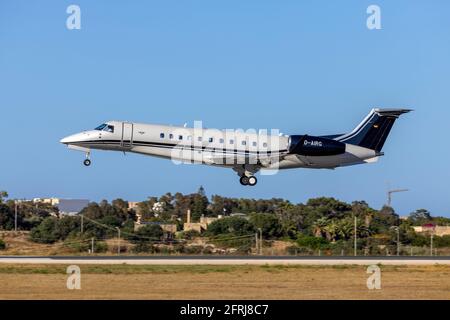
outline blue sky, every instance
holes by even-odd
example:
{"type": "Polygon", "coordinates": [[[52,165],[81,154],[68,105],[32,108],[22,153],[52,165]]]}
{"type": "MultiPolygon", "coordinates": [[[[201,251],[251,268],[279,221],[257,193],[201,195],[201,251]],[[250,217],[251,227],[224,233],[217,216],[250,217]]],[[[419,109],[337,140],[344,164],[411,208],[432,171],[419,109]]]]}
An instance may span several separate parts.
{"type": "Polygon", "coordinates": [[[448,1],[268,1],[254,0],[200,1],[114,1],[2,1],[0,5],[0,99],[2,147],[0,162],[0,189],[8,190],[12,197],[56,196],[96,200],[120,197],[135,201],[167,192],[194,192],[202,184],[208,193],[227,196],[264,198],[283,197],[297,203],[318,196],[331,196],[346,201],[365,200],[376,209],[385,203],[387,186],[411,188],[410,192],[396,195],[393,203],[398,213],[404,215],[418,208],[427,208],[435,215],[450,216],[448,121],[450,114],[450,25],[448,1]],[[278,128],[287,134],[334,134],[351,130],[374,107],[409,107],[416,110],[397,122],[383,150],[387,154],[379,163],[334,170],[288,170],[273,176],[262,176],[257,188],[242,187],[231,170],[201,166],[176,166],[169,161],[136,155],[94,151],[92,168],[82,166],[83,154],[68,150],[58,142],[60,138],[112,119],[175,124],[202,120],[207,127],[228,128],[278,128]],[[74,3],[81,7],[81,30],[67,30],[66,25],[66,7],[74,3]],[[366,9],[372,3],[381,7],[382,30],[368,30],[366,9]]]}

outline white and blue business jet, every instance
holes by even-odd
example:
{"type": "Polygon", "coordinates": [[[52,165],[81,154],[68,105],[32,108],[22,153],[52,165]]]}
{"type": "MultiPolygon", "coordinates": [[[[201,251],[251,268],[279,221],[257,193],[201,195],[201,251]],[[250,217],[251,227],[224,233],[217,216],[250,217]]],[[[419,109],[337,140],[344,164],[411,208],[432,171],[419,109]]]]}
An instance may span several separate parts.
{"type": "Polygon", "coordinates": [[[135,123],[124,121],[109,121],[92,130],[75,134],[62,139],[61,143],[65,144],[71,149],[78,150],[86,153],[85,166],[91,166],[90,154],[93,149],[129,152],[165,158],[187,163],[197,163],[232,168],[240,177],[240,184],[253,186],[257,184],[256,173],[262,169],[272,170],[297,168],[334,169],[338,167],[375,162],[383,155],[382,149],[395,121],[401,115],[412,110],[407,109],[384,109],[374,108],[367,116],[351,133],[322,136],[273,134],[266,131],[239,131],[192,128],[150,124],[135,123]]]}

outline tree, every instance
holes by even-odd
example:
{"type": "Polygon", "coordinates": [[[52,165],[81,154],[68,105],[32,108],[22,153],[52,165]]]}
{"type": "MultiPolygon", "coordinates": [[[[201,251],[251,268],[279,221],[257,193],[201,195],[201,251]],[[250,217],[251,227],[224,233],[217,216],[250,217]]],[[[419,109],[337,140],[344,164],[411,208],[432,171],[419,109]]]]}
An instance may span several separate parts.
{"type": "Polygon", "coordinates": [[[329,223],[328,219],[325,217],[321,217],[313,223],[312,228],[313,226],[313,232],[316,237],[324,237],[326,233],[326,228],[329,223]]]}
{"type": "Polygon", "coordinates": [[[227,212],[227,210],[225,206],[225,198],[221,196],[217,195],[213,195],[211,199],[212,200],[211,205],[211,210],[212,214],[216,216],[226,214],[227,212]]]}
{"type": "Polygon", "coordinates": [[[5,191],[0,191],[0,203],[2,203],[4,199],[8,198],[8,193],[5,191]]]}
{"type": "Polygon", "coordinates": [[[55,226],[56,229],[55,232],[59,239],[65,239],[70,236],[78,234],[80,231],[80,218],[77,216],[63,216],[62,218],[58,220],[55,226]]]}
{"type": "Polygon", "coordinates": [[[199,221],[200,217],[207,214],[207,210],[209,203],[209,201],[205,194],[205,191],[203,187],[200,187],[200,188],[196,194],[191,195],[191,205],[192,217],[194,221],[199,221]]]}
{"type": "Polygon", "coordinates": [[[333,198],[321,197],[319,198],[311,199],[307,202],[307,206],[317,212],[320,216],[330,218],[339,218],[343,217],[349,213],[352,209],[350,205],[346,203],[337,200],[333,198]]]}
{"type": "Polygon", "coordinates": [[[338,236],[339,230],[339,226],[336,220],[335,219],[331,219],[328,224],[324,227],[324,232],[325,230],[327,240],[334,242],[336,241],[338,236]]]}
{"type": "Polygon", "coordinates": [[[430,213],[428,210],[424,209],[419,209],[411,213],[408,219],[409,220],[414,224],[412,225],[422,225],[431,222],[432,218],[430,213]]]}
{"type": "Polygon", "coordinates": [[[206,193],[205,190],[203,186],[200,186],[198,191],[197,194],[199,194],[201,196],[206,197],[206,193]]]}
{"type": "Polygon", "coordinates": [[[112,206],[117,209],[121,211],[123,214],[127,215],[128,213],[128,202],[124,200],[119,198],[112,201],[112,206]]]}
{"type": "Polygon", "coordinates": [[[207,234],[215,236],[220,235],[226,234],[235,236],[248,235],[252,233],[255,233],[255,229],[253,225],[247,220],[243,218],[237,217],[229,217],[215,221],[208,226],[207,234]]]}
{"type": "Polygon", "coordinates": [[[300,247],[304,247],[312,249],[319,249],[323,247],[328,245],[330,243],[325,239],[320,237],[306,236],[308,235],[299,234],[297,241],[297,243],[300,247]]]}
{"type": "Polygon", "coordinates": [[[150,225],[146,225],[138,230],[135,234],[136,235],[130,236],[131,243],[132,242],[136,244],[152,242],[159,241],[162,239],[163,235],[163,231],[161,227],[157,224],[148,224],[150,225]]]}
{"type": "Polygon", "coordinates": [[[276,238],[282,235],[282,228],[280,223],[278,219],[274,214],[266,213],[261,213],[257,214],[252,214],[249,221],[257,229],[262,229],[263,236],[266,238],[276,238]]]}
{"type": "Polygon", "coordinates": [[[12,230],[14,227],[14,214],[10,207],[2,203],[0,203],[0,229],[7,230],[12,230]]]}
{"type": "Polygon", "coordinates": [[[55,217],[49,217],[44,219],[40,225],[32,229],[30,233],[31,240],[35,242],[42,243],[53,243],[59,240],[59,237],[57,229],[58,219],[55,217]]]}

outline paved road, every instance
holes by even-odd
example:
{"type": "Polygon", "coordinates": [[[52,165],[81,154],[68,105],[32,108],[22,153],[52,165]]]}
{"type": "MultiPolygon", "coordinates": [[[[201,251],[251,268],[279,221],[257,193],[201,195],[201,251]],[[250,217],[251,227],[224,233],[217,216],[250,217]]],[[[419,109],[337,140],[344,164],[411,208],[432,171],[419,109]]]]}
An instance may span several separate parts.
{"type": "Polygon", "coordinates": [[[370,265],[374,264],[393,265],[433,265],[437,264],[450,265],[450,257],[388,257],[321,257],[265,256],[174,256],[167,257],[159,256],[129,256],[99,257],[95,256],[75,257],[56,257],[8,256],[1,256],[0,263],[7,264],[88,264],[111,265],[125,264],[134,265],[370,265]]]}

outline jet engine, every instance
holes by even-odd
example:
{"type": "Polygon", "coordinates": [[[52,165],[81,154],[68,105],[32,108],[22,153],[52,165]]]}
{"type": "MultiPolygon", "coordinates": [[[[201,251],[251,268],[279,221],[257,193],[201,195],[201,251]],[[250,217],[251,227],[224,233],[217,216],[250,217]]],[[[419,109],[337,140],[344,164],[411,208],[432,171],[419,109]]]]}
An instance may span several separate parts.
{"type": "Polygon", "coordinates": [[[328,156],[337,155],[345,153],[346,147],[345,143],[330,139],[322,137],[311,136],[307,135],[292,135],[289,139],[289,153],[294,154],[306,156],[328,156]]]}

